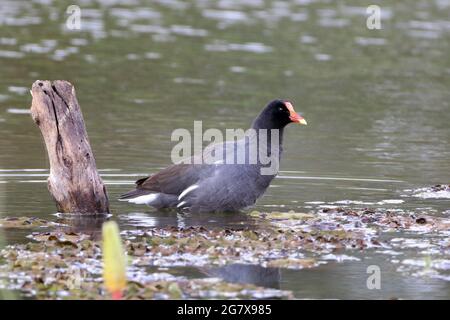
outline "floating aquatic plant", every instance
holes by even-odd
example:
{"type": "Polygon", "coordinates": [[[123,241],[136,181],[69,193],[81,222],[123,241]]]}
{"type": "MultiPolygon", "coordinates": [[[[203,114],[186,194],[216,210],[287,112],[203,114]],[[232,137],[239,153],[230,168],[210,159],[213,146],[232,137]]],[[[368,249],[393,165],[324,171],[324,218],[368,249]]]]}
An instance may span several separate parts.
{"type": "Polygon", "coordinates": [[[0,228],[9,229],[27,229],[39,227],[46,227],[59,225],[57,223],[48,221],[43,219],[32,217],[0,217],[0,228]]]}
{"type": "Polygon", "coordinates": [[[0,254],[0,278],[7,288],[20,290],[24,294],[39,298],[70,298],[93,299],[104,298],[102,287],[117,296],[120,291],[123,299],[156,299],[223,298],[293,297],[290,292],[258,287],[253,285],[232,283],[218,279],[188,279],[171,273],[172,267],[180,266],[200,269],[209,268],[221,268],[235,264],[243,264],[271,268],[295,269],[314,268],[323,264],[357,261],[363,258],[360,253],[366,254],[370,250],[387,255],[392,263],[398,265],[399,272],[414,276],[424,276],[448,280],[450,219],[398,210],[360,208],[356,209],[336,207],[319,208],[313,213],[286,212],[282,213],[252,212],[253,219],[257,221],[258,228],[156,227],[127,230],[122,231],[123,249],[116,251],[121,245],[117,224],[106,224],[104,228],[103,257],[101,242],[85,234],[64,231],[59,228],[42,230],[38,228],[28,236],[31,242],[7,246],[0,254]],[[423,262],[425,257],[430,257],[427,272],[423,273],[424,267],[418,267],[402,256],[406,251],[408,258],[423,262]],[[125,277],[125,256],[124,251],[128,254],[129,260],[127,277],[125,277]],[[72,284],[77,277],[84,279],[74,288],[72,284]],[[149,274],[149,266],[154,270],[149,274]],[[105,281],[103,287],[102,274],[105,281]],[[165,273],[160,272],[162,267],[165,273]]]}

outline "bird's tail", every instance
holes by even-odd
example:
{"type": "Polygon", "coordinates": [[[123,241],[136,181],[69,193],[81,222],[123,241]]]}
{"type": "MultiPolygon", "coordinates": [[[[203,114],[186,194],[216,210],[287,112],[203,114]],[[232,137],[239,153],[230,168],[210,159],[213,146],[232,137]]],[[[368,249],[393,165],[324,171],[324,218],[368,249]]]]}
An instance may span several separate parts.
{"type": "Polygon", "coordinates": [[[126,201],[130,199],[145,195],[147,195],[152,192],[150,192],[147,190],[137,189],[135,189],[119,196],[119,200],[124,201],[126,201]]]}

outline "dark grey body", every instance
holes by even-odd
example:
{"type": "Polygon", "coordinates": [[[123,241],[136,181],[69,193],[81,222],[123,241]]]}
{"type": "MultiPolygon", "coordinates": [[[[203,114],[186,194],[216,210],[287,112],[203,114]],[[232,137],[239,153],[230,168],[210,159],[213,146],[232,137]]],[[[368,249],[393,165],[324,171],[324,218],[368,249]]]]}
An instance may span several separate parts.
{"type": "Polygon", "coordinates": [[[282,149],[283,129],[290,121],[282,107],[284,103],[280,100],[275,100],[269,104],[255,120],[251,128],[257,131],[249,132],[240,140],[210,145],[200,154],[189,159],[188,163],[180,163],[172,165],[149,177],[141,179],[136,182],[136,189],[124,194],[121,199],[132,203],[149,205],[158,208],[175,208],[182,211],[199,212],[218,212],[237,211],[255,204],[256,200],[263,195],[278,172],[273,170],[270,174],[262,174],[262,169],[271,165],[260,159],[259,155],[255,158],[249,156],[251,150],[260,150],[255,146],[263,146],[265,158],[269,157],[279,165],[282,149]],[[270,132],[274,128],[278,134],[276,143],[272,143],[270,132]],[[226,162],[214,161],[219,153],[223,154],[222,158],[226,162]],[[241,161],[237,163],[237,153],[246,155],[241,161]],[[234,155],[235,162],[230,163],[229,159],[234,155]]]}

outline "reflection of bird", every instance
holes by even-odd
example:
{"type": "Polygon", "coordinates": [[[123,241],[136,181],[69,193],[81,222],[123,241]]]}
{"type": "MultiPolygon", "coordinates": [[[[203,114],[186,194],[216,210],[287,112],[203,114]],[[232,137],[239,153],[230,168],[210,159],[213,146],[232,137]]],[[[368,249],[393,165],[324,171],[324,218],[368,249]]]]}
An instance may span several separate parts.
{"type": "Polygon", "coordinates": [[[200,271],[208,276],[221,278],[225,281],[235,283],[253,284],[261,287],[280,289],[280,283],[281,273],[279,268],[265,268],[258,265],[242,264],[230,264],[222,267],[210,268],[199,268],[200,271]]]}
{"type": "Polygon", "coordinates": [[[145,204],[158,208],[176,208],[183,211],[200,212],[237,211],[253,204],[265,191],[277,173],[279,159],[282,149],[283,128],[291,122],[303,124],[307,124],[305,120],[295,112],[291,102],[280,100],[274,100],[267,105],[253,122],[252,127],[242,139],[235,141],[213,144],[204,149],[202,154],[191,157],[187,163],[180,163],[172,165],[149,177],[141,179],[136,182],[136,189],[122,195],[120,199],[137,204],[145,204]],[[271,170],[273,165],[271,161],[276,162],[275,170],[271,170]]]}

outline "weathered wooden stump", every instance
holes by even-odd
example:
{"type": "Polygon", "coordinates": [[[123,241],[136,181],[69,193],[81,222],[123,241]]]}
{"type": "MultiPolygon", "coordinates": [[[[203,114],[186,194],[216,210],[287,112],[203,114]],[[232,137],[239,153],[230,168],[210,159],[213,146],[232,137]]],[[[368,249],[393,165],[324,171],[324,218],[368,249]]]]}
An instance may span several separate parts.
{"type": "Polygon", "coordinates": [[[50,175],[48,179],[48,188],[56,203],[58,211],[64,213],[97,214],[109,213],[109,204],[106,189],[97,171],[95,160],[88,138],[81,110],[77,100],[74,87],[69,82],[60,80],[52,81],[42,81],[38,80],[31,87],[32,100],[31,113],[34,121],[40,129],[45,142],[50,164],[50,175]]]}

